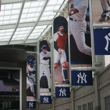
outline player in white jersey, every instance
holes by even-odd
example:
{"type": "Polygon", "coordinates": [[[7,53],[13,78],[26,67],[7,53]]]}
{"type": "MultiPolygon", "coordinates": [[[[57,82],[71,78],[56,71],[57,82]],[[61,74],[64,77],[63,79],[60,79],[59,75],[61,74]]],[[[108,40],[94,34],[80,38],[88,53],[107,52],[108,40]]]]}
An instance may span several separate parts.
{"type": "Polygon", "coordinates": [[[100,21],[104,21],[109,19],[110,17],[110,7],[109,0],[100,0],[102,6],[103,12],[100,19],[98,20],[100,21]]]}
{"type": "Polygon", "coordinates": [[[69,20],[70,28],[70,32],[73,36],[75,40],[77,47],[80,52],[85,54],[91,56],[91,48],[85,44],[85,39],[86,25],[85,16],[86,18],[86,13],[88,6],[88,0],[69,0],[69,16],[70,22],[69,20]]]}
{"type": "Polygon", "coordinates": [[[27,70],[27,90],[30,86],[30,89],[33,94],[34,98],[36,98],[34,87],[34,86],[36,83],[36,77],[35,79],[36,75],[32,73],[36,72],[35,71],[35,68],[33,68],[34,66],[32,65],[34,65],[33,61],[34,63],[33,59],[30,59],[27,64],[27,68],[26,66],[27,70]]]}
{"type": "Polygon", "coordinates": [[[62,69],[63,83],[69,84],[69,82],[67,72],[67,68],[66,57],[65,48],[67,35],[64,33],[63,34],[64,28],[65,27],[61,24],[58,25],[58,30],[54,35],[54,66],[55,70],[58,66],[58,64],[59,60],[62,66],[62,69]]]}
{"type": "Polygon", "coordinates": [[[48,86],[50,93],[51,91],[51,86],[50,75],[49,64],[50,56],[51,58],[50,52],[47,51],[47,49],[46,45],[43,45],[42,48],[42,52],[40,54],[40,80],[43,74],[45,74],[47,78],[48,82],[48,86]]]}

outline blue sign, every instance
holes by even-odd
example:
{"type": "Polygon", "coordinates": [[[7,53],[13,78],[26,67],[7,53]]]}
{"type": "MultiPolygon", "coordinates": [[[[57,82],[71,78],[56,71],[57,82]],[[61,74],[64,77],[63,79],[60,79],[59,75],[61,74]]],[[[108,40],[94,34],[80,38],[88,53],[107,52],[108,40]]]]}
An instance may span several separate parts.
{"type": "Polygon", "coordinates": [[[110,29],[94,29],[94,37],[95,51],[95,55],[110,55],[110,29]]]}
{"type": "Polygon", "coordinates": [[[51,96],[40,96],[40,104],[52,104],[52,101],[51,96]]]}
{"type": "Polygon", "coordinates": [[[55,89],[56,97],[59,98],[66,98],[70,97],[70,87],[56,87],[55,89]]]}
{"type": "Polygon", "coordinates": [[[27,101],[27,108],[36,108],[36,102],[34,101],[27,101]]]}
{"type": "Polygon", "coordinates": [[[72,86],[85,85],[93,85],[92,72],[93,71],[72,71],[71,74],[71,78],[72,86]]]}

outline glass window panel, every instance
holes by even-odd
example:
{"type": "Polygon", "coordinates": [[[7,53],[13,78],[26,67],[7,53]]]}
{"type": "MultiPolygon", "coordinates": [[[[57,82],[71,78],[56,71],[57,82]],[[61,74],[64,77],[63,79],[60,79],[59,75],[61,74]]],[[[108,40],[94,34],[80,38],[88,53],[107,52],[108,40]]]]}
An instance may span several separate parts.
{"type": "Polygon", "coordinates": [[[27,21],[32,21],[34,19],[32,18],[28,19],[25,20],[27,21]]]}
{"type": "Polygon", "coordinates": [[[4,35],[4,33],[0,33],[0,37],[4,35]]]}
{"type": "Polygon", "coordinates": [[[62,4],[64,0],[57,0],[57,4],[62,4]]]}
{"type": "Polygon", "coordinates": [[[41,3],[40,1],[40,6],[43,6],[44,5],[44,1],[42,1],[41,3]]]}
{"type": "Polygon", "coordinates": [[[5,33],[5,35],[11,35],[13,33],[5,33]]]}
{"type": "Polygon", "coordinates": [[[12,10],[12,13],[10,14],[17,14],[21,11],[19,10],[12,10]]]}
{"type": "Polygon", "coordinates": [[[34,17],[35,13],[31,14],[29,14],[28,13],[27,18],[30,17],[34,17]]]}
{"type": "Polygon", "coordinates": [[[11,9],[12,8],[12,4],[7,4],[9,5],[5,5],[5,9],[11,9]]]}
{"type": "Polygon", "coordinates": [[[10,23],[14,23],[18,21],[16,20],[10,20],[10,23]]]}
{"type": "Polygon", "coordinates": [[[11,16],[11,19],[15,19],[18,18],[18,15],[15,15],[11,16]]]}
{"type": "Polygon", "coordinates": [[[10,22],[8,21],[3,21],[3,24],[8,24],[10,22]]]}
{"type": "Polygon", "coordinates": [[[0,20],[3,20],[3,17],[0,17],[0,20]]]}
{"type": "Polygon", "coordinates": [[[59,6],[55,6],[54,9],[54,10],[58,10],[60,8],[60,4],[59,6]]]}
{"type": "Polygon", "coordinates": [[[37,11],[41,11],[42,8],[38,8],[37,11]]]}
{"type": "Polygon", "coordinates": [[[50,0],[48,4],[48,5],[52,5],[57,3],[57,0],[50,0]]]}
{"type": "Polygon", "coordinates": [[[22,3],[15,3],[14,5],[13,3],[13,8],[20,8],[22,3]]]}
{"type": "Polygon", "coordinates": [[[23,9],[23,13],[27,13],[29,10],[30,9],[23,9]]]}
{"type": "Polygon", "coordinates": [[[48,20],[48,17],[41,17],[40,21],[41,20],[48,20]]]}
{"type": "Polygon", "coordinates": [[[1,10],[4,10],[5,6],[6,5],[1,5],[1,10]]]}
{"type": "Polygon", "coordinates": [[[37,10],[37,8],[30,8],[29,12],[36,12],[37,10]]]}
{"type": "Polygon", "coordinates": [[[11,14],[11,11],[5,11],[5,14],[11,14]]]}
{"type": "Polygon", "coordinates": [[[47,19],[53,19],[54,17],[55,16],[51,16],[47,19]]]}
{"type": "Polygon", "coordinates": [[[46,7],[45,11],[49,10],[53,10],[54,6],[50,6],[46,7]]]}
{"type": "Polygon", "coordinates": [[[6,30],[6,32],[11,32],[15,30],[13,29],[10,29],[6,30]]]}
{"type": "Polygon", "coordinates": [[[26,18],[27,14],[22,14],[21,18],[26,18]]]}
{"type": "Polygon", "coordinates": [[[1,17],[4,13],[4,11],[1,11],[0,14],[1,17]]]}
{"type": "Polygon", "coordinates": [[[26,7],[30,7],[31,3],[32,2],[26,2],[24,8],[26,7]]]}
{"type": "Polygon", "coordinates": [[[4,20],[9,20],[10,18],[10,16],[4,16],[4,20]]]}
{"type": "Polygon", "coordinates": [[[35,6],[39,6],[40,2],[36,1],[37,2],[32,2],[31,5],[31,7],[35,6]]]}
{"type": "Polygon", "coordinates": [[[50,12],[44,12],[42,16],[46,15],[50,15],[52,13],[50,12]]]}
{"type": "Polygon", "coordinates": [[[36,13],[35,15],[36,17],[39,16],[39,13],[36,13]]]}

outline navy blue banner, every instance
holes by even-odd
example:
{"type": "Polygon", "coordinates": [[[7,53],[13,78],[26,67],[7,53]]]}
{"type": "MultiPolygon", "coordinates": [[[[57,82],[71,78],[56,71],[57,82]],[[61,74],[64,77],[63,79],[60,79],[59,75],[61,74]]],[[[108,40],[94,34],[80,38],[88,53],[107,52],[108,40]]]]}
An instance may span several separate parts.
{"type": "Polygon", "coordinates": [[[34,101],[27,101],[27,108],[36,108],[36,102],[34,101]]]}
{"type": "Polygon", "coordinates": [[[56,87],[55,89],[56,97],[59,98],[66,98],[70,97],[70,87],[56,87]]]}
{"type": "Polygon", "coordinates": [[[110,55],[110,29],[94,29],[94,37],[95,51],[95,55],[110,55]]]}
{"type": "Polygon", "coordinates": [[[51,96],[40,96],[40,104],[52,104],[52,101],[51,96]]]}
{"type": "Polygon", "coordinates": [[[93,85],[92,72],[93,71],[72,71],[71,74],[71,78],[72,86],[85,85],[93,85]]]}

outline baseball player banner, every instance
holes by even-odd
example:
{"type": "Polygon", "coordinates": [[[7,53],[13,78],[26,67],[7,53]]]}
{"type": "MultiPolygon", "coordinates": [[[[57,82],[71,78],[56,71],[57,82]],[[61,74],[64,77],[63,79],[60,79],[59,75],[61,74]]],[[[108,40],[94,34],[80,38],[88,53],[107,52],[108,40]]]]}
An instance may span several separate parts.
{"type": "Polygon", "coordinates": [[[72,86],[86,85],[93,85],[92,72],[93,71],[71,71],[71,78],[72,86]]]}
{"type": "Polygon", "coordinates": [[[110,18],[109,20],[110,16],[110,0],[92,0],[92,10],[93,14],[92,12],[93,22],[96,23],[110,23],[110,18]]]}
{"type": "Polygon", "coordinates": [[[52,104],[52,101],[51,96],[40,96],[40,104],[52,104]]]}
{"type": "Polygon", "coordinates": [[[49,60],[51,60],[50,45],[48,41],[44,40],[40,42],[40,47],[39,45],[40,49],[40,93],[51,93],[51,61],[49,60]]]}
{"type": "Polygon", "coordinates": [[[56,87],[55,89],[55,93],[57,98],[69,98],[70,96],[70,87],[56,87]]]}
{"type": "Polygon", "coordinates": [[[90,28],[90,22],[89,9],[88,5],[89,6],[88,0],[69,0],[69,24],[70,40],[70,45],[71,63],[72,67],[91,67],[92,65],[91,43],[90,28]]]}
{"type": "Polygon", "coordinates": [[[63,17],[59,16],[54,19],[54,24],[53,22],[54,26],[54,68],[55,80],[55,84],[58,85],[62,84],[66,85],[64,84],[68,84],[70,83],[69,78],[69,65],[68,61],[69,63],[68,58],[68,25],[67,20],[63,17]]]}
{"type": "Polygon", "coordinates": [[[27,57],[26,64],[26,81],[27,87],[26,85],[27,93],[27,107],[30,108],[28,107],[32,108],[36,106],[33,105],[33,101],[36,101],[36,60],[34,56],[30,55],[27,57]],[[31,106],[32,105],[34,106],[31,106]]]}
{"type": "Polygon", "coordinates": [[[94,37],[95,51],[95,55],[110,55],[110,29],[94,29],[94,37]]]}

